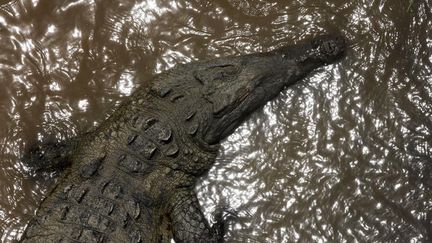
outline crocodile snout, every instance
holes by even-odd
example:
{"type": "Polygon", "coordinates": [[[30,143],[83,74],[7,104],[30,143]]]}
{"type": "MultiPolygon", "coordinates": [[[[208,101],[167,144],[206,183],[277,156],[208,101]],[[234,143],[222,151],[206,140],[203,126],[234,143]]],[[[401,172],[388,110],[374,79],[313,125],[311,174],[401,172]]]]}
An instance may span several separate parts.
{"type": "Polygon", "coordinates": [[[331,63],[338,59],[342,57],[345,51],[346,47],[346,41],[344,37],[339,35],[327,35],[316,38],[312,42],[312,46],[315,50],[315,54],[317,55],[317,58],[326,63],[331,63]]]}

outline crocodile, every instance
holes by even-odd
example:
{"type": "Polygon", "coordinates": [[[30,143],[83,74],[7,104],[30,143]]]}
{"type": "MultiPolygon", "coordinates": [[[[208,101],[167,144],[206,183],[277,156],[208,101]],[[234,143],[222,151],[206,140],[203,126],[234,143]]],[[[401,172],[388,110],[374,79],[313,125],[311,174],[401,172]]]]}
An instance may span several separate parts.
{"type": "Polygon", "coordinates": [[[298,44],[287,45],[271,51],[219,58],[182,64],[157,75],[149,82],[143,84],[121,103],[111,115],[91,132],[66,142],[42,146],[31,152],[28,158],[37,158],[41,167],[48,164],[64,168],[56,184],[43,201],[23,233],[21,242],[172,242],[224,242],[225,217],[210,225],[200,207],[194,188],[197,179],[208,171],[214,163],[222,140],[232,133],[253,112],[275,97],[284,89],[300,80],[317,68],[335,62],[343,56],[346,48],[346,40],[340,35],[330,35],[326,34],[298,44]]]}

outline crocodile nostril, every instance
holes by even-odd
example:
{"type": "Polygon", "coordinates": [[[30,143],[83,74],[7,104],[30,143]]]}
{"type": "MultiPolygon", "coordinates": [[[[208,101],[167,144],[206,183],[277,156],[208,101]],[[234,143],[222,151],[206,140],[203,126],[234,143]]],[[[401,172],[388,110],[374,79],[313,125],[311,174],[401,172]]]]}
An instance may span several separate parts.
{"type": "Polygon", "coordinates": [[[324,51],[327,53],[333,53],[335,51],[335,47],[336,47],[335,43],[334,43],[330,41],[326,42],[323,46],[324,46],[324,51]]]}

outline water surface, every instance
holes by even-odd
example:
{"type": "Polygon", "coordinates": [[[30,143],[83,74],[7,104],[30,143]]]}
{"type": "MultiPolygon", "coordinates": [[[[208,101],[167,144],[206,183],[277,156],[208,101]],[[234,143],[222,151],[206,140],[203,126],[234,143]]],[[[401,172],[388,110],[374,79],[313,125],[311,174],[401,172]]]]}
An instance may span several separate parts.
{"type": "Polygon", "coordinates": [[[107,117],[117,105],[139,85],[149,81],[153,75],[180,63],[228,55],[266,51],[324,33],[341,33],[349,39],[351,47],[343,62],[322,68],[285,92],[258,112],[223,143],[223,148],[215,166],[196,188],[202,205],[209,219],[217,206],[228,206],[240,215],[227,234],[227,242],[432,242],[432,30],[432,3],[427,0],[360,0],[356,1],[328,0],[321,1],[305,0],[282,1],[266,0],[171,1],[167,0],[0,0],[0,229],[2,242],[12,242],[20,237],[27,223],[58,175],[34,175],[19,159],[27,146],[36,142],[69,138],[89,130],[107,117]]]}

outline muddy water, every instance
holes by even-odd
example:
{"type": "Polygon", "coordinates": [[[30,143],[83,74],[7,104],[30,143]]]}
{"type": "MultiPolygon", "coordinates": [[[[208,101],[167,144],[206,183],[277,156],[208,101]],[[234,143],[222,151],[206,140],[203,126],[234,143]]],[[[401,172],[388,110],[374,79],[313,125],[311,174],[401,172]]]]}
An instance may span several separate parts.
{"type": "Polygon", "coordinates": [[[432,44],[432,3],[427,0],[385,0],[331,1],[295,0],[291,1],[261,0],[176,1],[162,0],[133,1],[129,0],[0,0],[0,229],[2,242],[10,242],[19,238],[25,226],[49,188],[55,181],[56,175],[34,175],[19,159],[27,145],[40,141],[67,138],[86,131],[103,120],[121,100],[153,75],[180,63],[219,56],[269,50],[326,32],[341,32],[350,40],[351,50],[341,63],[322,68],[268,104],[226,140],[216,165],[196,188],[209,219],[216,207],[225,206],[238,213],[238,217],[228,232],[227,239],[231,242],[416,242],[432,240],[432,44]]]}

